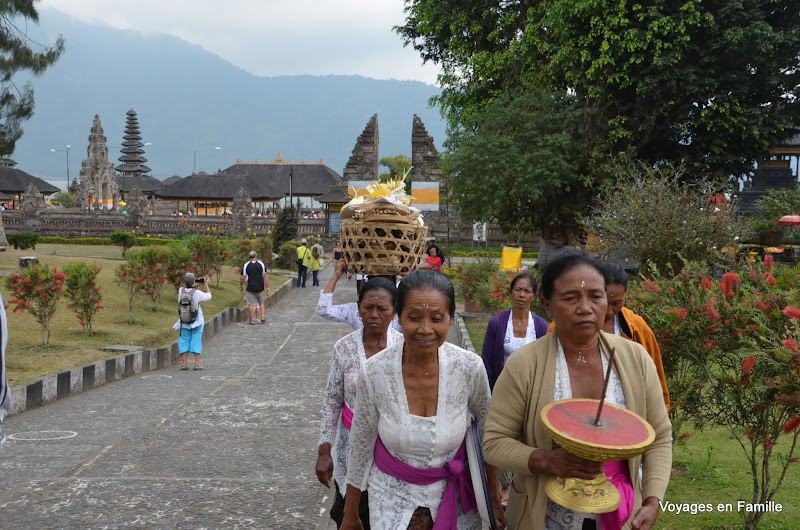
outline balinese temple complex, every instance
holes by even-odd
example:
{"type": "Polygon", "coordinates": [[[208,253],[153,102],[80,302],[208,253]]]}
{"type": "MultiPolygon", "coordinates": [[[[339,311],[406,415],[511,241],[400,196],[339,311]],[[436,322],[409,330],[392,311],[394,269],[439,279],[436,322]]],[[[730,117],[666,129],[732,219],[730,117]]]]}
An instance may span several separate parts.
{"type": "Polygon", "coordinates": [[[198,173],[174,182],[155,194],[159,199],[176,203],[175,210],[188,209],[199,215],[220,215],[229,211],[235,196],[242,188],[252,200],[256,215],[272,215],[280,204],[287,202],[291,196],[292,203],[307,209],[321,208],[315,198],[329,190],[343,178],[325,164],[321,158],[318,162],[289,162],[278,155],[277,159],[267,162],[257,160],[248,163],[238,159],[235,164],[215,174],[198,173]]]}

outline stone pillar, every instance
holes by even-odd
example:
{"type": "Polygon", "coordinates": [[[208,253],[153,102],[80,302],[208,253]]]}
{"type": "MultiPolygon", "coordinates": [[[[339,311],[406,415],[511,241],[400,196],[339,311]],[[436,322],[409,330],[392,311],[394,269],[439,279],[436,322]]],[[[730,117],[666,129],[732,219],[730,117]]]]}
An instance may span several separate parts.
{"type": "Polygon", "coordinates": [[[429,135],[422,121],[418,116],[414,115],[413,120],[411,141],[412,147],[412,187],[414,182],[431,182],[439,184],[439,211],[424,211],[422,215],[428,228],[428,237],[435,237],[438,243],[447,243],[460,241],[461,221],[455,214],[451,205],[447,204],[447,186],[440,168],[440,158],[434,143],[434,138],[429,135]]]}
{"type": "Polygon", "coordinates": [[[20,202],[24,228],[27,230],[37,231],[41,225],[40,220],[40,215],[46,206],[44,199],[38,190],[32,182],[22,195],[20,202]]]}
{"type": "Polygon", "coordinates": [[[252,230],[252,200],[242,187],[233,199],[233,204],[231,210],[232,223],[235,231],[241,235],[246,236],[248,232],[248,228],[252,230]]]}
{"type": "Polygon", "coordinates": [[[345,181],[356,180],[364,180],[368,181],[377,180],[378,176],[379,156],[378,158],[379,144],[378,119],[377,113],[371,117],[362,133],[358,138],[352,152],[352,154],[345,167],[343,173],[343,178],[345,181]]]}

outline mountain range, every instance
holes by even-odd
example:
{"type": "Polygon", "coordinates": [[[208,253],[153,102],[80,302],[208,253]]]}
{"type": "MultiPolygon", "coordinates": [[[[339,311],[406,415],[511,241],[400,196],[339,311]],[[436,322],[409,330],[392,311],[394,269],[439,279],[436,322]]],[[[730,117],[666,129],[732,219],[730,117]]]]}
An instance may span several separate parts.
{"type": "Polygon", "coordinates": [[[356,141],[372,114],[379,114],[380,156],[411,155],[412,116],[419,115],[440,150],[446,127],[437,109],[429,107],[429,99],[440,92],[436,86],[414,81],[379,80],[357,76],[297,76],[263,77],[251,74],[200,47],[170,35],[142,33],[87,24],[53,10],[42,12],[39,26],[28,25],[29,36],[51,43],[59,33],[67,40],[64,54],[53,66],[32,81],[36,103],[34,117],[23,123],[24,133],[12,156],[19,168],[63,188],[69,157],[69,178],[76,179],[88,148],[88,138],[94,115],[99,115],[108,141],[111,160],[116,166],[128,109],[137,111],[142,141],[152,143],[143,149],[153,176],[162,179],[175,175],[188,176],[196,168],[210,173],[234,164],[237,159],[270,161],[280,155],[288,161],[320,161],[341,174],[356,141]],[[69,154],[50,149],[64,149],[70,144],[69,154]]]}

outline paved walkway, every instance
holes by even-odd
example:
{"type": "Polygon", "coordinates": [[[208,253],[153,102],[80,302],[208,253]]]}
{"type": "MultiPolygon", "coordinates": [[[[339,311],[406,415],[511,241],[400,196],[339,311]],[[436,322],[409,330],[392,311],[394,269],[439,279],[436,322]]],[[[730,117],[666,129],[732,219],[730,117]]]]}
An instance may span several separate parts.
{"type": "MultiPolygon", "coordinates": [[[[3,427],[10,439],[0,449],[0,528],[267,528],[308,529],[328,527],[331,492],[319,484],[314,475],[321,405],[333,344],[351,329],[346,325],[326,322],[313,313],[320,290],[310,287],[306,289],[292,289],[280,303],[267,312],[267,325],[232,324],[204,345],[204,371],[179,371],[178,366],[138,375],[8,418],[3,427]]],[[[356,300],[355,280],[341,281],[334,298],[337,304],[356,300]]],[[[327,284],[332,268],[327,266],[321,275],[322,286],[327,284]]],[[[164,322],[165,334],[172,323],[164,322]]]]}

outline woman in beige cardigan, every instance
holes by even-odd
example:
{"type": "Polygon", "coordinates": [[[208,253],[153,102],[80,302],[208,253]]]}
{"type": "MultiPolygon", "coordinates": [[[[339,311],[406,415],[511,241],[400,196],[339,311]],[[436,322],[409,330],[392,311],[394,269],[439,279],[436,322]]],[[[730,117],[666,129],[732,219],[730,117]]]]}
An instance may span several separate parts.
{"type": "MultiPolygon", "coordinates": [[[[672,458],[671,428],[654,364],[640,345],[601,331],[607,306],[604,273],[595,259],[583,253],[567,252],[550,261],[542,271],[542,302],[548,314],[556,323],[555,332],[525,346],[511,355],[494,388],[485,430],[484,451],[487,462],[515,474],[506,514],[509,529],[601,529],[600,516],[571,511],[549,500],[544,490],[545,481],[551,476],[591,479],[602,471],[602,464],[582,459],[555,445],[544,429],[540,418],[541,408],[553,401],[566,398],[600,398],[609,354],[612,347],[617,348],[606,400],[635,412],[652,424],[657,439],[644,455],[627,460],[625,481],[632,486],[634,497],[632,505],[620,507],[618,528],[650,529],[655,521],[668,484],[672,458]],[[643,462],[643,477],[638,473],[643,462]]],[[[603,530],[608,529],[603,517],[603,530]]]]}

